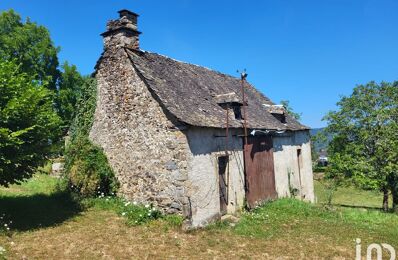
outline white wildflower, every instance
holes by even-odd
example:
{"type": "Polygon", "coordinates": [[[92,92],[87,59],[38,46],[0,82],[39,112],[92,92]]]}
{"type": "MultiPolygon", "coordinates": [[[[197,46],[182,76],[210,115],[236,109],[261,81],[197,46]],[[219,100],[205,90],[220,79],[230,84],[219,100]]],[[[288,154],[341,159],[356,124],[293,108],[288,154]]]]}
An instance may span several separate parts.
{"type": "Polygon", "coordinates": [[[127,202],[123,205],[126,206],[130,205],[130,202],[127,202]]]}
{"type": "Polygon", "coordinates": [[[5,224],[4,223],[4,227],[7,227],[9,225],[5,224]]]}
{"type": "Polygon", "coordinates": [[[3,254],[6,250],[1,246],[0,247],[0,254],[3,254]]]}
{"type": "Polygon", "coordinates": [[[120,215],[125,216],[126,214],[126,212],[124,212],[120,215]]]}
{"type": "Polygon", "coordinates": [[[151,205],[147,204],[146,203],[145,208],[149,208],[150,206],[151,205]]]}
{"type": "Polygon", "coordinates": [[[133,205],[137,205],[137,202],[135,201],[134,200],[133,205]]]}

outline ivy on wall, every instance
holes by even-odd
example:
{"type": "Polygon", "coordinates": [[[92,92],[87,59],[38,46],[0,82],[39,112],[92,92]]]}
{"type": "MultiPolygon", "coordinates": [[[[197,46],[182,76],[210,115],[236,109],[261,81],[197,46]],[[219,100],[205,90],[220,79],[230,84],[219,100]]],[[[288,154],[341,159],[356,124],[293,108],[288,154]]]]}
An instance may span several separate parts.
{"type": "Polygon", "coordinates": [[[76,110],[76,115],[72,122],[69,132],[69,139],[66,145],[66,158],[65,170],[69,183],[69,187],[74,191],[85,197],[94,196],[100,194],[108,195],[114,193],[118,187],[118,183],[105,155],[102,149],[92,143],[89,139],[89,133],[92,126],[96,104],[97,88],[95,79],[91,78],[86,78],[82,87],[80,96],[78,99],[76,110]]]}

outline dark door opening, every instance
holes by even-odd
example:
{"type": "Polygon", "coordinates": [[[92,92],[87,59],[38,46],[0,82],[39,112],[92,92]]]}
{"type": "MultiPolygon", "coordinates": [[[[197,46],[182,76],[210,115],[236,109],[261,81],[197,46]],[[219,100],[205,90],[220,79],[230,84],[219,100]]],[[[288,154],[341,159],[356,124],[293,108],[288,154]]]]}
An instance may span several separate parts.
{"type": "Polygon", "coordinates": [[[227,213],[228,197],[228,190],[227,192],[228,186],[227,176],[228,166],[229,156],[227,155],[223,155],[225,156],[219,156],[218,159],[218,167],[219,183],[219,187],[220,207],[220,211],[221,215],[225,215],[227,213]]]}
{"type": "Polygon", "coordinates": [[[302,164],[302,153],[301,149],[297,149],[297,156],[298,168],[299,182],[299,186],[300,198],[303,199],[302,186],[301,172],[302,164]]]}
{"type": "Polygon", "coordinates": [[[246,193],[246,198],[248,206],[252,208],[261,203],[268,200],[275,199],[277,196],[275,184],[274,162],[273,157],[273,147],[272,136],[251,136],[247,138],[247,144],[245,147],[245,153],[244,157],[245,163],[246,193]]]}

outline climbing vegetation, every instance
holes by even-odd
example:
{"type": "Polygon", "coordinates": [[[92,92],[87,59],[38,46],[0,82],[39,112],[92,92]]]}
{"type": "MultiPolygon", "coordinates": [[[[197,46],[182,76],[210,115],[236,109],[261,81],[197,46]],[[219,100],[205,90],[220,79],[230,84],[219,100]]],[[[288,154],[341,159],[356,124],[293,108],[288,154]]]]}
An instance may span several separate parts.
{"type": "Polygon", "coordinates": [[[77,101],[76,114],[72,122],[70,129],[70,139],[66,146],[66,166],[65,164],[66,173],[71,190],[76,192],[85,197],[94,196],[100,194],[111,194],[115,192],[118,185],[113,171],[110,167],[102,149],[92,143],[89,139],[89,134],[93,121],[96,104],[96,83],[94,78],[85,77],[82,86],[80,95],[77,101]]]}

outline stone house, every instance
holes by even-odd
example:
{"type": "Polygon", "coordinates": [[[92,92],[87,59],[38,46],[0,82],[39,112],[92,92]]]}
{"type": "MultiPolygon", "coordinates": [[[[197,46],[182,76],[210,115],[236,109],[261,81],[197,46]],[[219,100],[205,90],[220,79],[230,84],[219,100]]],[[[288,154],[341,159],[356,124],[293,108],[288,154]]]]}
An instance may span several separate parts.
{"type": "Polygon", "coordinates": [[[165,212],[183,214],[190,226],[202,226],[224,214],[234,214],[246,206],[253,207],[264,201],[293,195],[308,201],[314,201],[309,128],[301,124],[289,115],[284,108],[275,104],[246,81],[246,73],[239,79],[203,67],[179,61],[154,53],[141,50],[139,46],[140,33],[137,28],[138,15],[127,10],[121,10],[119,19],[109,21],[103,34],[104,50],[96,65],[94,74],[98,82],[97,103],[90,139],[103,149],[121,185],[118,194],[134,201],[154,204],[165,212]]]}

